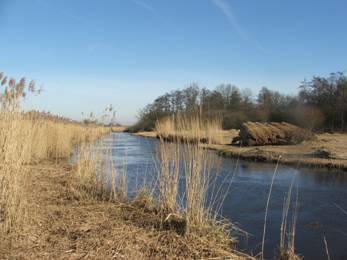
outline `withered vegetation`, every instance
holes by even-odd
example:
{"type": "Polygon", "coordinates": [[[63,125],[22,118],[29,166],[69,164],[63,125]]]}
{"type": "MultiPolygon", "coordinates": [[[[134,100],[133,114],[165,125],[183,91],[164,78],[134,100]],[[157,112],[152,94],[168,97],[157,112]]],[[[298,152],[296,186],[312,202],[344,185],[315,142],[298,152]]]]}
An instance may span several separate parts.
{"type": "MultiPolygon", "coordinates": [[[[159,152],[162,156],[159,178],[161,198],[155,198],[152,191],[140,189],[134,199],[128,198],[126,172],[118,172],[114,166],[108,150],[100,149],[97,140],[112,130],[112,126],[97,125],[94,119],[83,124],[45,113],[41,114],[36,112],[24,113],[21,109],[21,103],[28,93],[37,93],[34,81],[27,85],[24,78],[17,83],[14,79],[9,80],[1,74],[3,90],[1,97],[0,122],[2,129],[0,136],[0,192],[0,258],[50,259],[63,258],[75,259],[80,258],[104,259],[123,258],[135,259],[190,258],[219,258],[240,259],[251,258],[234,250],[234,240],[229,236],[228,229],[231,225],[218,222],[213,216],[210,208],[205,208],[206,194],[208,188],[209,172],[205,151],[195,144],[183,151],[177,150],[177,155],[185,152],[187,177],[186,187],[187,201],[185,209],[177,203],[178,173],[175,169],[181,164],[174,156],[167,156],[165,152],[171,152],[171,148],[163,147],[159,152]],[[72,165],[70,158],[74,150],[75,157],[72,165]]],[[[174,143],[175,150],[180,148],[180,144],[174,143]]]]}

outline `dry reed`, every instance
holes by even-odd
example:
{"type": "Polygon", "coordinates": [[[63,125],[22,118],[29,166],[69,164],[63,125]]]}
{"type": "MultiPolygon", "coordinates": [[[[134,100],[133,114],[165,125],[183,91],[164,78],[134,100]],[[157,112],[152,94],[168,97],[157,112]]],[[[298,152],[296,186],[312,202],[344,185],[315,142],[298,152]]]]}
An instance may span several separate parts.
{"type": "Polygon", "coordinates": [[[164,118],[156,122],[155,128],[159,138],[169,141],[175,141],[199,143],[219,144],[222,143],[222,124],[220,119],[218,118],[211,120],[203,120],[200,115],[192,115],[188,116],[177,114],[179,115],[173,115],[169,117],[164,118]]]}
{"type": "Polygon", "coordinates": [[[159,182],[160,202],[160,206],[163,211],[171,213],[179,210],[177,205],[180,168],[180,162],[181,156],[180,145],[176,143],[167,143],[162,141],[159,146],[159,160],[160,164],[159,171],[159,182]]]}
{"type": "Polygon", "coordinates": [[[330,253],[329,252],[328,245],[325,235],[323,240],[324,240],[325,249],[327,257],[328,260],[331,260],[330,253]]]}
{"type": "Polygon", "coordinates": [[[79,146],[76,152],[77,156],[76,165],[76,175],[74,176],[74,180],[72,184],[76,187],[77,195],[82,199],[106,200],[116,202],[126,202],[128,198],[127,170],[124,166],[123,169],[117,169],[114,161],[112,158],[112,149],[107,147],[105,148],[102,143],[87,143],[79,146]]]}
{"type": "Polygon", "coordinates": [[[36,163],[43,160],[52,159],[68,158],[71,154],[75,145],[85,142],[95,140],[110,130],[108,128],[95,125],[84,125],[49,115],[35,112],[25,113],[21,110],[21,105],[24,98],[29,94],[38,94],[41,90],[36,90],[35,84],[32,80],[28,85],[23,77],[18,83],[13,79],[8,80],[1,73],[0,78],[2,89],[0,96],[0,126],[2,130],[0,134],[0,227],[8,232],[21,227],[25,216],[25,199],[22,192],[26,179],[26,164],[36,163]]]}
{"type": "Polygon", "coordinates": [[[179,115],[166,118],[157,122],[156,129],[160,139],[159,150],[159,157],[160,161],[159,174],[160,205],[165,209],[166,214],[171,212],[178,213],[184,218],[187,226],[187,231],[190,228],[207,228],[216,223],[216,218],[217,214],[213,211],[219,208],[218,205],[211,205],[218,200],[209,197],[211,188],[215,183],[214,181],[217,173],[212,176],[211,172],[213,165],[212,155],[207,150],[203,148],[202,143],[207,140],[214,141],[213,136],[219,128],[218,120],[209,123],[202,121],[199,115],[186,117],[186,116],[179,115]],[[169,137],[170,143],[165,142],[169,137]],[[179,181],[182,177],[182,182],[179,181]]]}
{"type": "Polygon", "coordinates": [[[287,196],[284,201],[283,210],[282,220],[280,232],[280,250],[279,255],[281,260],[297,260],[301,259],[295,252],[295,241],[296,227],[298,211],[298,186],[296,190],[294,209],[293,209],[291,222],[288,221],[290,207],[291,203],[292,195],[292,190],[294,182],[296,176],[295,174],[290,185],[287,196]]]}
{"type": "Polygon", "coordinates": [[[279,164],[279,162],[281,158],[281,156],[280,156],[277,161],[276,167],[273,174],[271,182],[267,199],[265,211],[264,222],[263,232],[262,241],[261,255],[261,259],[264,259],[265,238],[266,236],[267,219],[268,211],[271,195],[274,182],[277,172],[279,164]]]}

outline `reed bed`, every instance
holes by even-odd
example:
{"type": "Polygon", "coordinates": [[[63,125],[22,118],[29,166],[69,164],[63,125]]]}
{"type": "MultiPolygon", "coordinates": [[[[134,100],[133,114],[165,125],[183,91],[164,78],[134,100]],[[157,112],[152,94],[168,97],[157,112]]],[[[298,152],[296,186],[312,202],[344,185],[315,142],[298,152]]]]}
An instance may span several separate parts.
{"type": "Polygon", "coordinates": [[[280,250],[279,255],[280,255],[279,259],[284,260],[299,260],[303,258],[296,254],[295,249],[295,244],[296,226],[298,214],[298,188],[297,186],[295,197],[295,203],[292,207],[291,219],[289,219],[290,215],[291,202],[292,198],[292,192],[294,181],[296,176],[295,174],[290,185],[287,196],[284,200],[283,208],[282,221],[280,231],[280,250]]]}
{"type": "Polygon", "coordinates": [[[103,144],[85,143],[78,147],[76,152],[77,158],[75,166],[76,168],[76,173],[73,177],[72,182],[73,180],[72,186],[76,187],[75,191],[77,196],[81,199],[90,200],[96,200],[116,202],[127,202],[128,194],[127,177],[127,173],[126,169],[121,170],[116,168],[115,164],[112,158],[112,152],[111,148],[106,148],[101,145],[103,144]]]}
{"type": "Polygon", "coordinates": [[[199,143],[218,144],[222,143],[223,130],[222,129],[222,123],[219,118],[208,120],[203,119],[199,114],[187,116],[178,114],[168,117],[163,118],[156,122],[155,128],[159,138],[161,138],[167,141],[175,141],[199,143]]]}
{"type": "Polygon", "coordinates": [[[181,150],[178,144],[173,143],[161,142],[158,148],[158,155],[160,164],[159,175],[159,181],[160,203],[161,208],[164,212],[168,212],[170,213],[175,212],[175,213],[179,210],[179,206],[177,205],[180,175],[180,170],[181,150]]]}
{"type": "Polygon", "coordinates": [[[157,122],[156,129],[160,139],[158,152],[159,156],[158,178],[160,194],[160,201],[161,208],[167,216],[166,219],[173,220],[176,224],[185,225],[185,233],[191,229],[196,230],[211,230],[212,227],[220,233],[226,239],[230,239],[225,229],[230,228],[230,223],[225,225],[217,221],[218,210],[219,206],[217,203],[222,203],[220,193],[223,189],[216,187],[216,179],[218,175],[218,170],[212,174],[212,169],[216,169],[218,164],[218,158],[212,158],[212,154],[203,148],[202,142],[207,141],[217,141],[213,137],[220,130],[218,121],[206,122],[202,121],[199,115],[188,117],[180,116],[174,117],[166,118],[157,122]],[[171,136],[170,142],[166,142],[169,136],[171,136]]]}
{"type": "Polygon", "coordinates": [[[28,85],[23,77],[18,83],[13,79],[9,79],[1,73],[0,78],[2,91],[0,94],[0,189],[0,227],[9,232],[15,229],[20,228],[25,217],[25,199],[23,195],[23,188],[26,181],[27,169],[26,165],[30,164],[37,163],[43,160],[47,160],[67,158],[71,155],[75,145],[95,140],[109,131],[109,128],[96,125],[86,125],[45,114],[41,114],[36,112],[28,113],[24,113],[21,109],[21,105],[24,98],[30,94],[38,94],[41,90],[36,90],[35,84],[32,80],[28,85]]]}

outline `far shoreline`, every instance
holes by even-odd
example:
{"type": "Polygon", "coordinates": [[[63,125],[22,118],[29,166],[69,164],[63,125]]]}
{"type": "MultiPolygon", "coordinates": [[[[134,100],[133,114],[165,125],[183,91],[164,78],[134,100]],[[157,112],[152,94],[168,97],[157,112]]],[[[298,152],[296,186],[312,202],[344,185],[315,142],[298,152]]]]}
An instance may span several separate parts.
{"type": "MultiPolygon", "coordinates": [[[[317,139],[312,141],[307,141],[297,145],[277,145],[257,146],[241,147],[229,144],[227,140],[230,140],[230,143],[236,132],[234,129],[230,131],[223,131],[224,139],[225,141],[221,144],[202,144],[207,149],[215,151],[218,155],[227,158],[235,158],[253,162],[272,163],[277,163],[279,159],[281,164],[301,168],[301,167],[317,169],[326,169],[330,171],[338,171],[347,172],[347,152],[345,148],[347,145],[347,134],[333,133],[316,134],[317,139]]],[[[136,136],[148,138],[157,138],[157,133],[154,131],[130,133],[136,136]]]]}

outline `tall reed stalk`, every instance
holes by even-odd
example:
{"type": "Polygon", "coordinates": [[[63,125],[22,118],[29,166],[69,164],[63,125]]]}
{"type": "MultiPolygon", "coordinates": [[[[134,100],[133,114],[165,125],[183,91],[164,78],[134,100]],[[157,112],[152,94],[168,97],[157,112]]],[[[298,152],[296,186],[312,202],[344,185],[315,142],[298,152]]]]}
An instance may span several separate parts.
{"type": "Polygon", "coordinates": [[[127,171],[125,167],[123,170],[117,169],[112,157],[112,149],[103,147],[103,144],[87,143],[80,146],[77,151],[76,172],[75,180],[74,184],[81,199],[90,199],[114,201],[126,201],[128,196],[127,175],[127,171]]]}
{"type": "Polygon", "coordinates": [[[262,240],[261,257],[261,259],[264,259],[265,237],[266,237],[266,235],[267,220],[269,205],[271,196],[274,183],[275,178],[277,174],[277,169],[278,171],[279,164],[281,157],[282,156],[279,156],[272,178],[270,186],[266,203],[265,214],[264,219],[264,223],[262,240]]]}
{"type": "Polygon", "coordinates": [[[295,179],[295,175],[291,183],[287,196],[284,201],[282,219],[281,227],[280,231],[280,258],[284,260],[286,259],[291,260],[301,259],[295,253],[295,242],[296,226],[298,211],[298,188],[296,191],[294,209],[293,209],[291,221],[288,220],[291,203],[292,196],[292,192],[293,184],[295,179]]]}
{"type": "Polygon", "coordinates": [[[219,118],[208,120],[203,120],[199,114],[188,115],[190,116],[178,114],[161,119],[157,122],[155,127],[157,132],[158,136],[165,140],[187,142],[218,144],[222,143],[222,124],[219,118]]]}
{"type": "MultiPolygon", "coordinates": [[[[23,210],[24,200],[23,196],[21,196],[26,174],[22,164],[25,162],[25,153],[30,145],[30,141],[26,140],[28,129],[22,129],[22,122],[23,118],[20,109],[21,100],[25,95],[25,91],[26,83],[24,79],[17,83],[14,79],[10,79],[7,83],[7,78],[0,74],[1,85],[3,86],[3,91],[0,96],[1,105],[0,112],[0,122],[1,126],[0,139],[0,160],[1,164],[0,173],[0,221],[4,221],[3,226],[6,231],[9,231],[16,227],[21,226],[24,214],[23,210]]],[[[28,89],[30,92],[34,87],[34,83],[30,83],[28,89]]]]}
{"type": "Polygon", "coordinates": [[[0,227],[9,232],[15,229],[20,229],[24,221],[25,213],[25,192],[24,192],[28,169],[27,164],[37,163],[43,160],[57,160],[63,158],[69,158],[75,146],[84,142],[92,141],[109,132],[108,128],[96,125],[86,125],[82,124],[46,113],[32,112],[22,112],[21,107],[22,101],[30,94],[39,94],[40,90],[36,90],[35,84],[32,80],[28,85],[23,77],[18,83],[13,79],[9,80],[0,72],[0,83],[1,87],[0,96],[0,203],[0,227]]]}
{"type": "MultiPolygon", "coordinates": [[[[211,219],[211,215],[212,206],[207,202],[214,201],[207,196],[212,183],[212,175],[211,177],[212,163],[211,155],[207,150],[203,148],[202,143],[207,138],[208,134],[212,135],[213,131],[207,131],[207,129],[214,129],[215,123],[211,123],[205,126],[199,115],[187,117],[180,115],[166,118],[157,122],[156,126],[156,130],[160,138],[159,151],[160,166],[159,175],[160,205],[168,212],[175,212],[179,211],[185,218],[188,228],[193,226],[198,227],[206,225],[211,219]],[[179,194],[180,183],[183,184],[181,194],[179,194]],[[170,143],[164,142],[170,137],[170,143]],[[182,177],[182,182],[179,181],[182,177]]],[[[210,141],[213,137],[208,137],[210,141]]]]}
{"type": "Polygon", "coordinates": [[[180,172],[180,168],[181,150],[180,144],[174,143],[167,143],[161,139],[159,147],[159,160],[160,164],[159,173],[159,183],[160,201],[160,205],[163,211],[171,213],[173,212],[177,212],[179,209],[177,204],[180,172]]]}
{"type": "Polygon", "coordinates": [[[212,164],[210,156],[207,150],[203,149],[201,146],[194,144],[187,143],[184,149],[183,154],[183,161],[185,173],[185,182],[186,204],[185,212],[188,225],[201,226],[205,225],[210,218],[210,211],[211,209],[207,203],[208,197],[208,190],[210,185],[211,177],[211,168],[212,164]]]}

